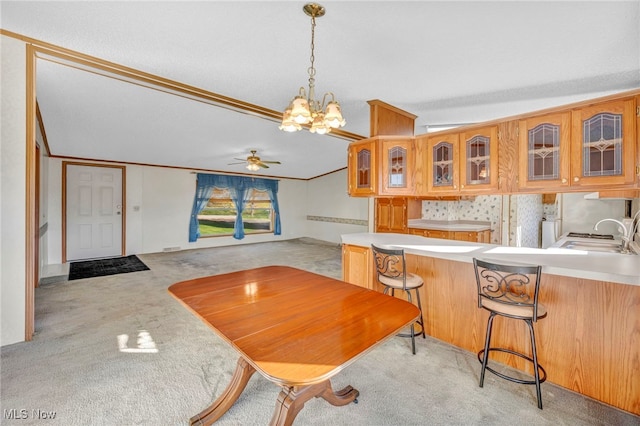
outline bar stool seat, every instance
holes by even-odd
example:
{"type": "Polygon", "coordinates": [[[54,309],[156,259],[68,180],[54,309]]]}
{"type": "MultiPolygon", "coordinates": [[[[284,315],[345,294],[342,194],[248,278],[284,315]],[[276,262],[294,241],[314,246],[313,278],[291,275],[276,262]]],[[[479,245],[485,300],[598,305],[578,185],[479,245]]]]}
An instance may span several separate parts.
{"type": "MultiPolygon", "coordinates": [[[[402,278],[391,278],[383,275],[379,275],[379,280],[384,286],[395,289],[401,289],[405,288],[405,283],[402,278]]],[[[407,273],[406,280],[406,289],[413,289],[421,287],[423,284],[423,279],[419,276],[415,274],[411,273],[407,273]]]]}
{"type": "Polygon", "coordinates": [[[479,386],[483,387],[485,372],[487,370],[499,377],[519,384],[536,385],[538,408],[542,410],[541,384],[546,380],[547,374],[543,367],[539,365],[537,357],[537,350],[533,323],[547,315],[547,308],[538,302],[538,295],[540,284],[541,266],[525,265],[507,265],[484,261],[473,258],[478,294],[478,307],[490,312],[487,325],[484,349],[478,351],[478,359],[482,366],[481,370],[479,386]],[[511,349],[491,346],[491,338],[493,321],[496,315],[524,321],[529,329],[531,345],[531,356],[511,349]],[[526,380],[502,373],[488,366],[490,352],[503,352],[519,357],[533,364],[534,376],[533,380],[526,380]]]}
{"type": "Polygon", "coordinates": [[[396,336],[403,337],[410,337],[412,345],[412,353],[416,354],[415,343],[415,331],[414,324],[419,324],[421,328],[419,335],[426,337],[420,297],[419,288],[423,286],[424,282],[421,276],[406,271],[406,263],[403,249],[390,249],[371,245],[375,267],[376,267],[377,280],[384,286],[384,294],[390,294],[395,297],[395,290],[400,290],[405,293],[408,301],[412,304],[412,298],[411,291],[415,292],[416,301],[420,312],[420,316],[418,320],[410,325],[410,333],[400,333],[396,336]]]}

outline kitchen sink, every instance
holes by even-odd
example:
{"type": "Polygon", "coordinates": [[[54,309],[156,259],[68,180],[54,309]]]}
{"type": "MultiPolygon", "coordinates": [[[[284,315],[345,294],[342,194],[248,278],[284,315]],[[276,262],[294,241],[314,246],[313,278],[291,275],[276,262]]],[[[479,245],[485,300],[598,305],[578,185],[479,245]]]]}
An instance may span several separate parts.
{"type": "MultiPolygon", "coordinates": [[[[564,243],[560,248],[588,251],[611,253],[621,253],[621,246],[620,242],[616,242],[606,241],[608,242],[599,241],[569,240],[564,243]]],[[[635,254],[631,250],[629,254],[635,254]]]]}

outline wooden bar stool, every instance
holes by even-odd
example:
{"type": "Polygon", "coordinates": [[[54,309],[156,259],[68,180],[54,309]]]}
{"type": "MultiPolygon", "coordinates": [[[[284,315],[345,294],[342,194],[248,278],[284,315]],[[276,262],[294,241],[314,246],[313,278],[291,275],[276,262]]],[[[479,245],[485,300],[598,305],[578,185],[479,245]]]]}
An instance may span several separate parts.
{"type": "Polygon", "coordinates": [[[396,336],[403,337],[410,337],[412,344],[412,353],[416,354],[415,343],[415,333],[414,324],[418,323],[421,328],[421,333],[424,339],[426,337],[420,297],[419,292],[419,288],[423,286],[423,279],[418,275],[406,272],[406,263],[403,249],[393,249],[383,248],[371,245],[373,255],[374,263],[376,267],[377,279],[384,287],[384,294],[388,294],[391,290],[391,295],[395,297],[395,290],[400,290],[405,293],[409,302],[413,304],[412,299],[411,291],[415,291],[416,300],[420,312],[420,316],[418,320],[410,325],[410,333],[401,333],[396,336]]]}
{"type": "Polygon", "coordinates": [[[542,402],[540,384],[546,380],[546,373],[543,367],[538,364],[536,343],[533,323],[547,315],[546,307],[538,303],[538,296],[541,273],[541,266],[521,266],[492,263],[473,258],[478,294],[478,307],[489,311],[490,315],[488,319],[484,349],[478,352],[478,359],[482,365],[479,387],[483,387],[485,372],[487,370],[502,378],[516,383],[534,385],[536,389],[538,408],[542,410],[542,402]],[[496,315],[524,321],[529,327],[532,352],[531,356],[509,349],[490,346],[493,321],[496,315]],[[517,356],[533,363],[534,380],[525,380],[498,372],[488,366],[489,355],[491,351],[503,352],[517,356]]]}

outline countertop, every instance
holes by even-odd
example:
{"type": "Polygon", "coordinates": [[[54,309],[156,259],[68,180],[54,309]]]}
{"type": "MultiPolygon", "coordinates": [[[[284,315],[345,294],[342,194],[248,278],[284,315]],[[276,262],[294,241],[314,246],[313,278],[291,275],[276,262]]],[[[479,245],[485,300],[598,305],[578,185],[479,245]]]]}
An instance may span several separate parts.
{"type": "Polygon", "coordinates": [[[451,231],[483,231],[491,229],[491,223],[489,222],[459,220],[453,221],[427,220],[421,219],[410,219],[408,222],[408,228],[429,229],[451,231]]]}
{"type": "Polygon", "coordinates": [[[630,255],[588,252],[559,248],[538,249],[534,248],[505,247],[499,245],[440,239],[428,238],[415,235],[388,233],[356,233],[341,235],[342,243],[368,248],[372,244],[401,248],[405,249],[406,253],[470,263],[474,257],[506,263],[538,264],[543,266],[543,272],[556,275],[634,285],[640,285],[640,255],[630,255]]]}

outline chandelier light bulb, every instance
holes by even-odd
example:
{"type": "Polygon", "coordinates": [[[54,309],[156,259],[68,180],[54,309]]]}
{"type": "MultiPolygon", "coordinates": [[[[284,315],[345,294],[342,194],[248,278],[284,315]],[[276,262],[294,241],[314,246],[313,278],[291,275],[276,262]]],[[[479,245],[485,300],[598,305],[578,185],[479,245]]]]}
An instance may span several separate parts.
{"type": "Polygon", "coordinates": [[[301,124],[305,124],[311,122],[311,114],[309,106],[309,102],[304,97],[300,96],[296,96],[292,101],[291,114],[292,119],[297,123],[301,124]]]}
{"type": "Polygon", "coordinates": [[[294,121],[291,115],[291,107],[284,111],[282,122],[278,129],[288,132],[293,132],[301,130],[301,125],[294,121]]]}
{"type": "Polygon", "coordinates": [[[332,128],[336,128],[344,126],[346,123],[342,116],[341,109],[337,101],[332,101],[327,104],[325,115],[325,120],[328,125],[332,128]]]}

